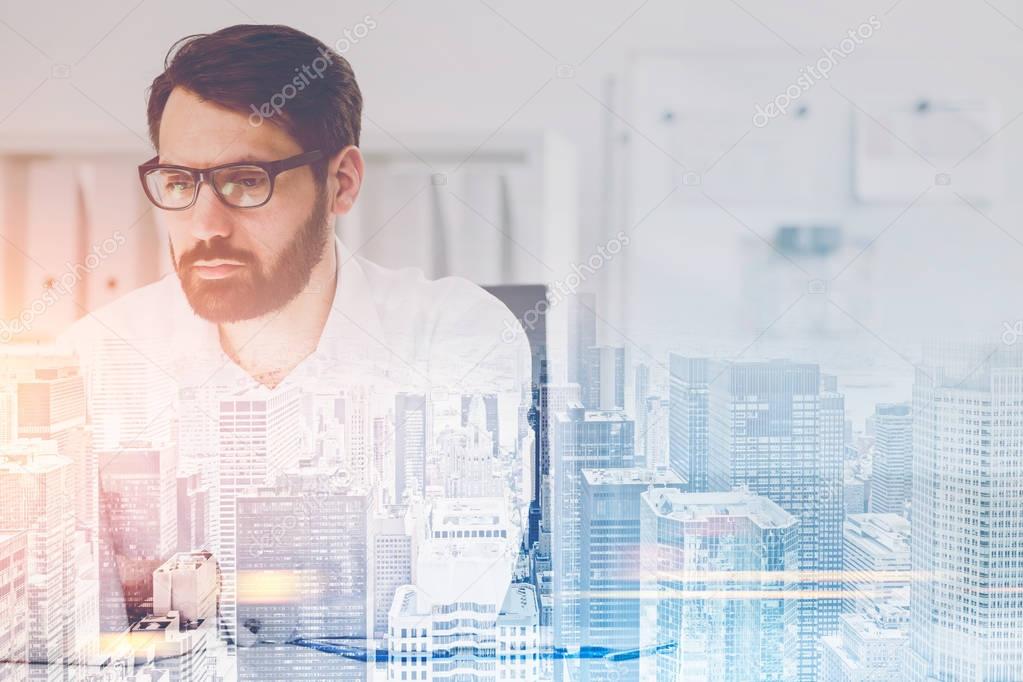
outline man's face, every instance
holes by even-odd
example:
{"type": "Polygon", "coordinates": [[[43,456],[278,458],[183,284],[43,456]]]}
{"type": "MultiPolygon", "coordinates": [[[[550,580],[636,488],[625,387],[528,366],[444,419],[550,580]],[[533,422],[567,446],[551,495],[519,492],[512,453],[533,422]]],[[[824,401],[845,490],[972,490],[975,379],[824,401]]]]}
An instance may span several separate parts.
{"type": "MultiPolygon", "coordinates": [[[[167,212],[171,257],[189,303],[198,316],[219,323],[251,319],[279,309],[298,295],[307,285],[313,268],[323,256],[332,231],[327,219],[331,212],[325,185],[316,182],[310,166],[302,166],[277,175],[271,200],[259,208],[233,208],[224,204],[205,183],[194,205],[187,210],[167,212]]],[[[179,87],[172,91],[162,115],[159,138],[160,162],[202,168],[239,161],[274,161],[305,152],[286,132],[271,124],[251,126],[248,117],[200,100],[196,94],[179,87]]]]}

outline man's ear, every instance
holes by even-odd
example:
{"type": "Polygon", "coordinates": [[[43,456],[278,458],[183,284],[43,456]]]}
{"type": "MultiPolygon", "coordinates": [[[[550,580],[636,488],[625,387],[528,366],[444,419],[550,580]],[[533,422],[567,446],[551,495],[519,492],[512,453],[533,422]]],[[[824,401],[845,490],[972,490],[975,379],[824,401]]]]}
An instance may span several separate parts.
{"type": "Polygon", "coordinates": [[[361,186],[364,173],[364,160],[358,147],[349,145],[331,157],[328,164],[328,187],[336,188],[331,207],[332,212],[339,215],[344,215],[351,210],[358,196],[361,186]]]}

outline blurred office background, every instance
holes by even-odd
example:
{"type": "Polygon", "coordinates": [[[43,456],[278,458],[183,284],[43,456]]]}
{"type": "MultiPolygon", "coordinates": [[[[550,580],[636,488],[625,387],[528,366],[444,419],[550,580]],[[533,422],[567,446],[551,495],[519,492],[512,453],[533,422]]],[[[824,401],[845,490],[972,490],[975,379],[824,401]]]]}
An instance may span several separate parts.
{"type": "MultiPolygon", "coordinates": [[[[239,0],[173,3],[105,1],[83,4],[0,4],[0,57],[6,67],[0,97],[0,263],[4,321],[16,318],[73,264],[119,229],[128,240],[86,273],[81,282],[38,317],[21,340],[47,339],[76,317],[169,271],[159,214],[141,196],[134,167],[152,155],[145,133],[145,92],[173,41],[235,23],[286,23],[343,48],[365,93],[364,148],[369,162],[365,193],[355,214],[339,222],[340,235],[361,253],[388,265],[417,265],[433,276],[457,274],[486,285],[562,282],[595,296],[599,343],[623,347],[638,360],[661,365],[668,350],[731,357],[789,356],[819,363],[845,378],[853,415],[864,417],[875,401],[906,396],[919,342],[937,336],[999,337],[1021,318],[1023,236],[1018,185],[1023,178],[1023,8],[1018,0],[809,2],[631,0],[627,2],[508,2],[497,0],[392,0],[286,3],[239,0]],[[806,71],[865,24],[872,29],[822,77],[798,86],[806,71]],[[754,119],[756,112],[795,85],[800,92],[782,116],[754,119]],[[857,386],[871,394],[857,407],[857,386]],[[590,258],[614,247],[613,257],[590,258]]],[[[554,381],[567,367],[553,359],[554,381]]]]}

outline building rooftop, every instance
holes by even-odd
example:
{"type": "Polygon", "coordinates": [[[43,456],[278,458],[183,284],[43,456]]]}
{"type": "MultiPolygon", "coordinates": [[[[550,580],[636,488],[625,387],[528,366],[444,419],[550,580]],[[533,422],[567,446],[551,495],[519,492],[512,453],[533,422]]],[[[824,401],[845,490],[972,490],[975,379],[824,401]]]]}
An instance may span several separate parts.
{"type": "Polygon", "coordinates": [[[21,473],[34,474],[49,473],[74,463],[70,458],[57,454],[57,441],[36,439],[16,441],[0,450],[0,471],[5,471],[11,473],[21,473]]]}
{"type": "MultiPolygon", "coordinates": [[[[431,606],[428,599],[425,596],[421,595],[419,590],[413,585],[405,585],[400,587],[396,590],[391,609],[391,614],[401,617],[424,617],[430,614],[431,606]]],[[[423,627],[426,627],[428,621],[424,621],[423,627]]]]}
{"type": "Polygon", "coordinates": [[[847,515],[844,525],[844,531],[847,541],[853,542],[872,554],[905,554],[908,559],[910,536],[910,524],[908,520],[896,514],[890,513],[862,513],[847,515]]]}
{"type": "Polygon", "coordinates": [[[212,559],[212,555],[209,551],[204,550],[192,552],[180,552],[172,556],[155,570],[161,572],[195,568],[201,566],[212,559]]]}
{"type": "Polygon", "coordinates": [[[0,529],[0,546],[12,539],[24,534],[25,531],[18,529],[0,529]]]}
{"type": "Polygon", "coordinates": [[[575,423],[584,422],[588,423],[601,422],[622,423],[631,421],[624,410],[609,410],[589,409],[583,408],[581,404],[575,403],[569,404],[566,411],[558,412],[554,415],[555,422],[562,423],[575,423]]]}
{"type": "Polygon", "coordinates": [[[430,513],[431,530],[435,533],[444,529],[487,528],[507,527],[508,523],[508,503],[504,498],[496,497],[482,498],[442,498],[434,500],[431,504],[430,513]]]}
{"type": "Polygon", "coordinates": [[[674,488],[653,488],[641,494],[647,503],[662,517],[680,521],[693,520],[706,520],[716,517],[748,517],[762,528],[783,528],[796,525],[798,520],[768,498],[741,491],[702,493],[686,493],[674,488]]]}
{"type": "Polygon", "coordinates": [[[452,539],[448,538],[430,538],[420,550],[421,559],[425,561],[450,560],[477,561],[495,561],[501,556],[508,553],[510,543],[507,538],[469,538],[467,542],[465,538],[452,539]]]}
{"type": "Polygon", "coordinates": [[[585,410],[583,421],[588,422],[626,422],[631,421],[626,412],[618,410],[585,410]]]}
{"type": "Polygon", "coordinates": [[[149,615],[133,625],[130,629],[134,632],[154,632],[167,630],[170,626],[178,621],[177,616],[157,615],[149,615]]]}
{"type": "Polygon", "coordinates": [[[911,416],[911,406],[907,403],[880,403],[875,406],[875,416],[911,416]]]}
{"type": "Polygon", "coordinates": [[[858,638],[865,640],[897,640],[907,638],[907,633],[903,627],[882,627],[872,619],[860,613],[852,613],[841,615],[841,625],[843,629],[847,629],[857,633],[858,638]]]}
{"type": "Polygon", "coordinates": [[[583,468],[582,474],[588,486],[620,485],[628,484],[639,485],[683,485],[687,482],[671,470],[656,470],[639,467],[629,467],[625,468],[607,468],[595,469],[583,468]]]}
{"type": "Polygon", "coordinates": [[[513,583],[509,587],[500,611],[500,615],[515,618],[523,618],[527,619],[535,617],[537,613],[537,599],[535,589],[532,585],[524,583],[513,583]]]}

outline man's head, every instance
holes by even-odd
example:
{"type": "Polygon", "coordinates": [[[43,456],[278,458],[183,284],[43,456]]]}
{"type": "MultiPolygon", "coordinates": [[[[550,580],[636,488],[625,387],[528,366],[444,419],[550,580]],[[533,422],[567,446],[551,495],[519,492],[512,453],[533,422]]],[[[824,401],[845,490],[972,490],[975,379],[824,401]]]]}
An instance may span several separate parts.
{"type": "Polygon", "coordinates": [[[358,149],[362,98],[350,66],[345,59],[313,37],[285,26],[237,25],[210,34],[187,37],[171,48],[164,70],[151,85],[147,114],[150,136],[162,163],[204,168],[240,161],[278,161],[307,151],[322,150],[326,159],[283,172],[274,179],[272,196],[265,205],[255,208],[228,207],[205,183],[191,208],[167,212],[172,258],[186,296],[196,313],[213,322],[228,322],[254,318],[282,307],[306,288],[314,268],[333,245],[332,215],[349,212],[359,192],[364,164],[358,149]]]}

